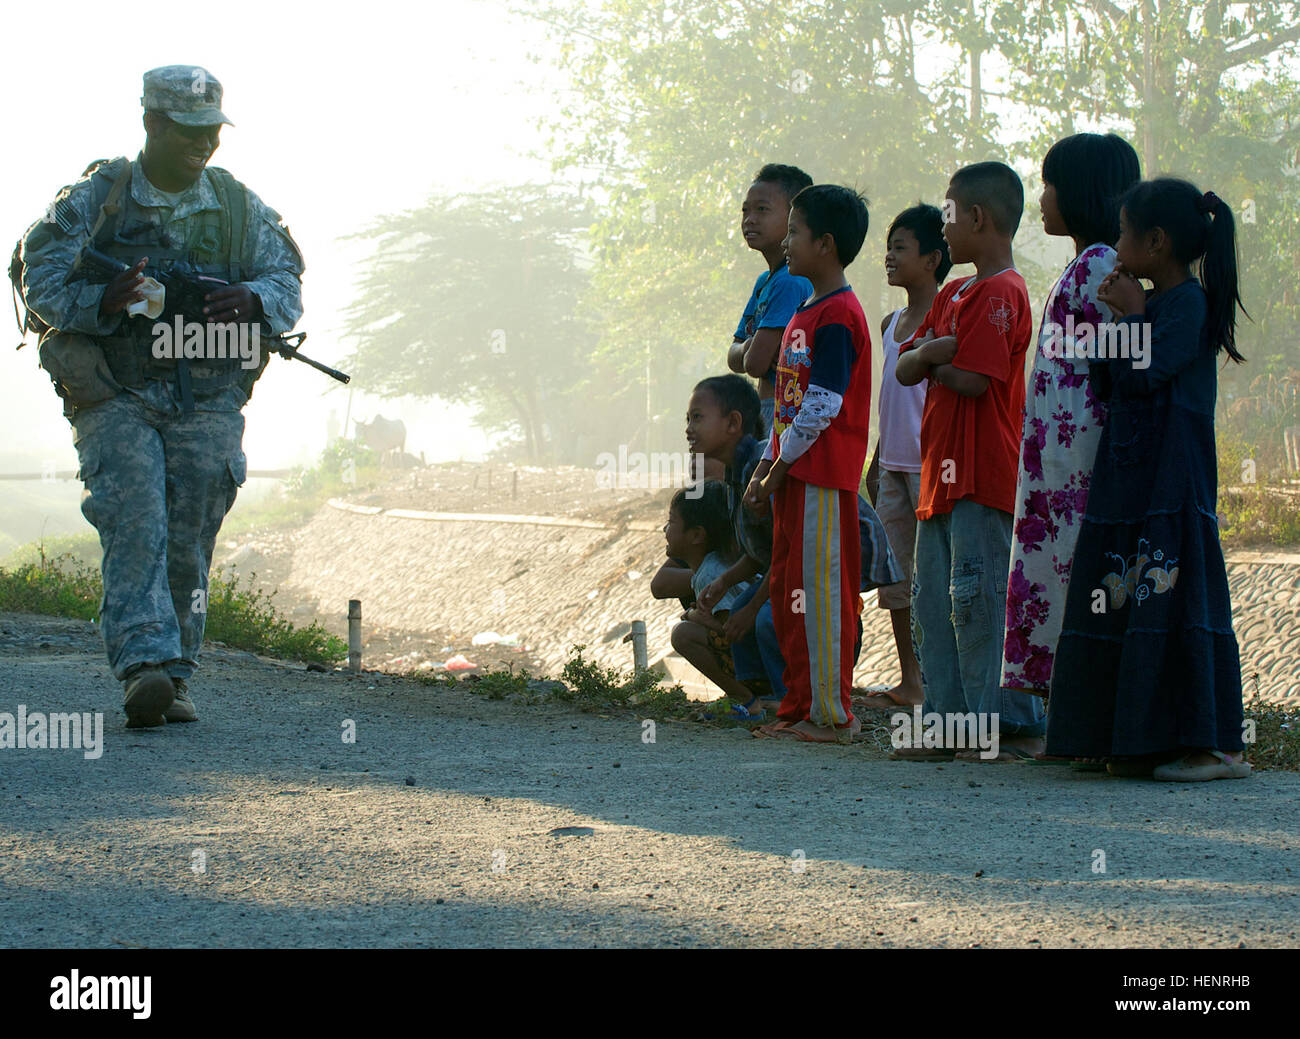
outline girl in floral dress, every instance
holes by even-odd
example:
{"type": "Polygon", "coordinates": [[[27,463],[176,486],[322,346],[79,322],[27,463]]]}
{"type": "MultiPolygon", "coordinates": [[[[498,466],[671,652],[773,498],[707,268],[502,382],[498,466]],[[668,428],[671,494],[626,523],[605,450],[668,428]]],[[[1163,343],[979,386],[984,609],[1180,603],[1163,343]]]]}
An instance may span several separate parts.
{"type": "Polygon", "coordinates": [[[1097,325],[1111,321],[1111,310],[1097,298],[1098,288],[1117,263],[1112,245],[1119,238],[1119,197],[1140,179],[1139,161],[1133,148],[1118,136],[1080,133],[1060,140],[1048,152],[1043,163],[1042,219],[1046,234],[1073,238],[1077,253],[1054,287],[1045,306],[1034,366],[1027,390],[1008,587],[1001,687],[1048,696],[1056,647],[1061,628],[1075,542],[1087,500],[1091,473],[1105,415],[1105,404],[1096,397],[1088,381],[1088,355],[1095,345],[1097,325]]]}

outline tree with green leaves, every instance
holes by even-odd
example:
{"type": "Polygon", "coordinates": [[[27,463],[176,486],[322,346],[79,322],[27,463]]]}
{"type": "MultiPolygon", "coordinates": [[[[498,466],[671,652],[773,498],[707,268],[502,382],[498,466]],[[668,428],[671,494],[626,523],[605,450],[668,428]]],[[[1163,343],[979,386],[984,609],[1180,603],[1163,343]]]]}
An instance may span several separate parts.
{"type": "Polygon", "coordinates": [[[429,394],[479,405],[487,429],[515,429],[526,455],[587,463],[621,443],[654,450],[681,448],[680,416],[693,381],[723,371],[731,331],[762,263],[739,235],[740,203],[754,173],[766,162],[796,163],[819,181],[854,185],[871,199],[872,232],[848,276],[872,319],[894,303],[880,269],[884,230],[893,215],[919,199],[938,203],[951,173],[963,163],[998,157],[1026,175],[1027,205],[1016,256],[1034,299],[1041,301],[1060,269],[1033,215],[1037,170],[1050,143],[1077,130],[1114,131],[1134,142],[1148,175],[1181,174],[1227,199],[1238,216],[1245,298],[1255,323],[1244,325],[1239,339],[1250,365],[1224,372],[1228,401],[1263,372],[1282,378],[1300,366],[1293,330],[1300,315],[1300,75],[1300,3],[1199,0],[769,0],[543,0],[518,12],[545,22],[555,47],[552,58],[571,82],[548,122],[557,182],[582,184],[572,192],[535,188],[433,201],[420,211],[386,218],[365,234],[378,246],[350,315],[358,382],[378,392],[429,394]]]}
{"type": "MultiPolygon", "coordinates": [[[[1300,207],[1300,124],[1300,3],[1209,0],[1041,0],[1029,3],[974,0],[987,42],[1009,65],[1008,94],[1022,114],[1019,122],[1028,130],[1013,144],[1013,153],[1029,162],[1041,157],[1053,141],[1078,130],[1102,127],[1128,135],[1142,158],[1144,177],[1173,174],[1215,191],[1231,205],[1237,219],[1244,291],[1253,322],[1241,330],[1248,366],[1224,371],[1230,394],[1265,371],[1279,375],[1300,366],[1293,330],[1300,315],[1295,283],[1300,275],[1300,238],[1295,215],[1300,207]]],[[[945,37],[956,41],[969,29],[941,13],[952,5],[932,3],[928,9],[945,37]]]]}
{"type": "Polygon", "coordinates": [[[856,185],[872,198],[873,235],[849,275],[870,315],[887,299],[874,250],[891,215],[918,198],[937,202],[953,169],[967,161],[1009,159],[1026,175],[1029,200],[1017,256],[1034,298],[1041,299],[1058,271],[1035,261],[1047,244],[1032,215],[1037,168],[1050,143],[1077,130],[1116,131],[1136,144],[1147,174],[1180,173],[1229,200],[1238,216],[1247,303],[1255,320],[1241,335],[1253,372],[1227,374],[1229,397],[1237,378],[1298,367],[1295,337],[1300,246],[1294,215],[1300,200],[1296,60],[1300,3],[1229,3],[1215,0],[798,0],[779,5],[749,0],[606,0],[597,4],[529,6],[527,13],[548,23],[574,90],[551,122],[556,170],[582,169],[610,200],[594,231],[592,297],[605,315],[598,351],[617,349],[630,394],[644,389],[653,409],[675,416],[689,378],[722,370],[721,346],[758,267],[738,237],[738,208],[749,177],[766,160],[799,164],[820,181],[856,185]]]}
{"type": "Polygon", "coordinates": [[[650,411],[666,416],[664,445],[681,442],[675,419],[693,379],[726,371],[724,350],[763,259],[747,250],[739,233],[740,204],[754,174],[766,161],[799,165],[818,181],[852,185],[869,197],[872,232],[849,276],[870,315],[878,316],[890,299],[881,268],[884,229],[895,214],[919,199],[940,204],[950,173],[965,162],[1008,156],[991,134],[997,123],[986,113],[971,122],[965,59],[936,47],[939,32],[916,14],[918,5],[897,0],[782,4],[737,0],[685,4],[668,0],[607,0],[599,5],[530,7],[527,12],[548,22],[574,89],[553,119],[553,162],[557,171],[581,169],[609,198],[592,234],[595,265],[591,293],[606,316],[598,349],[619,366],[632,396],[644,389],[650,411]]]}
{"type": "MultiPolygon", "coordinates": [[[[571,191],[525,186],[508,190],[431,199],[418,210],[386,216],[357,236],[375,245],[347,315],[346,331],[359,343],[347,362],[358,385],[382,396],[416,395],[476,405],[479,424],[490,431],[516,431],[520,452],[531,461],[555,460],[558,434],[569,432],[573,385],[582,377],[595,341],[579,304],[589,282],[582,242],[591,218],[587,205],[571,191]]],[[[568,461],[570,453],[560,446],[558,455],[568,461]]]]}

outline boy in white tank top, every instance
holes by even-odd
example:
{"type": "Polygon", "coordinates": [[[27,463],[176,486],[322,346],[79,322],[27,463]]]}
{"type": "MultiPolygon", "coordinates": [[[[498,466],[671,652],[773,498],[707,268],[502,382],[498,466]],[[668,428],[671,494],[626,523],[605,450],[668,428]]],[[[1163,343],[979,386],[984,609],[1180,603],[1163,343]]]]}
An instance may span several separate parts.
{"type": "Polygon", "coordinates": [[[883,367],[879,403],[879,441],[868,472],[868,485],[877,487],[873,504],[884,525],[891,546],[907,579],[878,589],[878,606],[889,610],[903,679],[897,686],[867,698],[864,706],[889,711],[924,703],[920,669],[912,647],[910,599],[921,469],[920,431],[927,381],[903,387],[893,374],[901,346],[913,337],[952,266],[943,234],[942,212],[935,206],[919,204],[900,213],[888,229],[885,267],[888,283],[907,290],[908,306],[892,313],[882,321],[883,367]]]}

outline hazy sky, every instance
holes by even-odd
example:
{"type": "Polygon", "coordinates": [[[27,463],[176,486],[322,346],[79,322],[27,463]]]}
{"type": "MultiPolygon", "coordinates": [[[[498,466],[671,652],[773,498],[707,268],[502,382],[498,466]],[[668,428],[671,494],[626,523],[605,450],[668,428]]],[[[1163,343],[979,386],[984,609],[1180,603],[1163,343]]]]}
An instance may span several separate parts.
{"type": "MultiPolygon", "coordinates": [[[[307,258],[304,286],[306,353],[337,365],[350,348],[339,335],[364,247],[340,241],[381,214],[419,206],[430,193],[475,190],[552,177],[549,162],[529,156],[545,148],[537,120],[554,112],[564,82],[548,64],[528,61],[528,53],[548,53],[548,42],[538,23],[510,15],[503,0],[294,4],[277,0],[172,6],[162,13],[106,15],[104,5],[72,0],[57,7],[10,6],[4,20],[9,49],[0,67],[0,87],[6,100],[0,126],[10,154],[0,201],[0,225],[6,250],[43,211],[54,194],[94,159],[136,154],[142,144],[141,73],[162,64],[201,64],[220,79],[225,90],[223,108],[236,125],[225,129],[213,162],[228,169],[282,214],[307,258]]],[[[334,409],[342,423],[349,391],[309,368],[274,358],[247,409],[246,449],[251,468],[276,468],[313,459],[324,445],[327,414],[334,409]]],[[[0,318],[10,333],[0,338],[0,373],[7,405],[0,412],[0,455],[25,454],[24,467],[76,468],[70,432],[48,378],[37,366],[34,344],[17,353],[12,318],[0,318]]],[[[352,417],[401,416],[408,422],[408,449],[432,460],[479,457],[487,444],[464,411],[435,402],[383,401],[356,393],[352,417]]],[[[1036,236],[1038,184],[1027,181],[1027,248],[1064,261],[1068,245],[1036,236]]],[[[1001,64],[991,55],[985,63],[986,86],[996,89],[1001,64]]],[[[731,327],[733,303],[720,303],[723,331],[731,327]]],[[[925,48],[936,69],[943,67],[942,46],[925,48]]],[[[1018,132],[1010,118],[1002,136],[1018,132]]]]}
{"type": "MultiPolygon", "coordinates": [[[[337,241],[383,213],[417,206],[433,191],[474,190],[549,176],[549,165],[527,157],[542,145],[535,122],[554,102],[554,72],[526,60],[545,43],[537,24],[511,17],[499,0],[439,0],[426,4],[371,0],[363,4],[270,2],[116,8],[73,0],[55,7],[10,5],[5,12],[7,58],[0,65],[0,89],[6,99],[0,129],[9,154],[0,205],[5,254],[58,190],[94,159],[136,154],[142,145],[141,73],[162,64],[202,64],[222,82],[223,109],[236,125],[225,128],[213,164],[225,167],[282,214],[307,259],[302,328],[310,333],[305,353],[336,364],[349,349],[338,335],[362,247],[337,241]]],[[[343,417],[349,391],[309,368],[274,358],[245,411],[250,468],[271,468],[310,459],[324,447],[326,416],[332,407],[343,417]]],[[[66,468],[76,468],[71,432],[32,343],[19,352],[11,308],[6,305],[0,360],[5,406],[0,412],[0,444],[66,468]]],[[[353,417],[401,413],[408,425],[408,451],[425,451],[430,460],[477,457],[486,441],[440,404],[383,402],[356,394],[353,417]]]]}

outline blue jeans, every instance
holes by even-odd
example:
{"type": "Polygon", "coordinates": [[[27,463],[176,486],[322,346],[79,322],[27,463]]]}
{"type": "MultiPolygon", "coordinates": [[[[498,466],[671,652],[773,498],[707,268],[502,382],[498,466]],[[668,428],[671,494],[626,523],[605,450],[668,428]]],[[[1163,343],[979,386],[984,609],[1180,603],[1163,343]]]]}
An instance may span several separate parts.
{"type": "MultiPolygon", "coordinates": [[[[777,640],[772,618],[771,604],[769,600],[759,608],[754,628],[746,638],[732,644],[732,652],[737,679],[741,681],[765,677],[771,686],[773,698],[783,698],[786,692],[782,679],[785,664],[777,640]]],[[[762,578],[756,578],[736,599],[732,607],[732,613],[749,603],[756,593],[762,578]]]]}
{"type": "Polygon", "coordinates": [[[945,714],[998,714],[1001,734],[1033,736],[1045,733],[1045,713],[1041,697],[1001,689],[1001,662],[1005,630],[1006,598],[1013,520],[1012,514],[967,500],[958,501],[951,512],[917,522],[911,606],[914,650],[922,672],[926,712],[945,714]]]}

